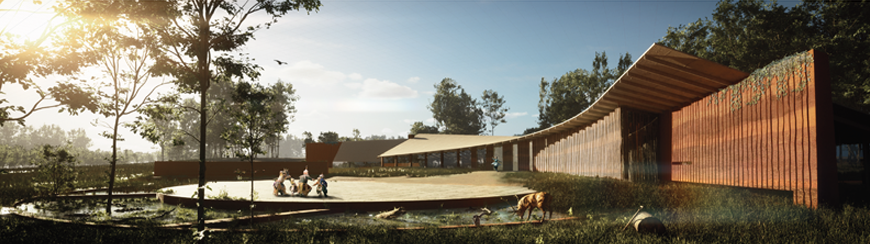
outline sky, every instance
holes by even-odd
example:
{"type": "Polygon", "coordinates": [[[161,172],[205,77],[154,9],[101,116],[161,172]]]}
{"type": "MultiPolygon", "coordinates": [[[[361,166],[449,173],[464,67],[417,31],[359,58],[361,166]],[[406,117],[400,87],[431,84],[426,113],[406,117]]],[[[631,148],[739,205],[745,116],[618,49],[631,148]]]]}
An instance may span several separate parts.
{"type": "MultiPolygon", "coordinates": [[[[495,135],[515,135],[536,126],[539,84],[542,78],[549,81],[575,69],[590,69],[595,52],[607,52],[610,68],[616,67],[618,55],[630,53],[634,62],[648,48],[665,35],[668,28],[710,17],[716,6],[716,1],[504,1],[427,0],[339,1],[323,0],[319,12],[290,12],[270,28],[259,31],[240,53],[245,53],[264,69],[258,83],[268,85],[280,80],[291,83],[299,97],[295,118],[289,125],[288,133],[299,136],[306,130],[317,136],[320,132],[333,131],[342,136],[350,136],[355,128],[363,135],[407,136],[412,122],[421,121],[428,125],[436,124],[427,106],[431,102],[436,84],[445,78],[452,78],[470,95],[479,100],[484,90],[491,89],[504,97],[508,111],[506,122],[495,127],[495,135]],[[281,66],[274,59],[287,63],[281,66]]],[[[54,1],[48,0],[37,6],[29,0],[1,0],[0,9],[31,8],[36,12],[0,11],[0,24],[7,26],[7,31],[25,36],[32,35],[44,27],[54,1]]],[[[63,129],[85,128],[94,141],[91,149],[110,150],[111,141],[97,135],[107,129],[91,125],[96,118],[108,122],[104,117],[88,113],[72,116],[44,109],[29,117],[26,125],[59,124],[63,129]]],[[[17,86],[6,85],[1,90],[11,103],[31,106],[38,97],[33,90],[23,91],[17,86]]],[[[157,147],[124,129],[121,135],[126,139],[119,147],[136,151],[154,151],[157,147]]],[[[60,76],[37,80],[44,86],[51,86],[60,76]]],[[[261,16],[247,20],[252,24],[267,20],[261,16]]],[[[130,122],[136,116],[128,116],[121,120],[130,122]]]]}

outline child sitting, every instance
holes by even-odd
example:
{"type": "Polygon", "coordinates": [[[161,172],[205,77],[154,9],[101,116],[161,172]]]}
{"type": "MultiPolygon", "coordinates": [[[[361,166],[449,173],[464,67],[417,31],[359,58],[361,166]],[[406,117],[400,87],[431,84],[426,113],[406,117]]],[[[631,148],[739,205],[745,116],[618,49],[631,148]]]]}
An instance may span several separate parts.
{"type": "Polygon", "coordinates": [[[278,177],[273,184],[273,195],[277,196],[282,195],[287,195],[286,190],[284,183],[285,179],[286,181],[287,175],[286,170],[284,171],[280,171],[278,177]]]}
{"type": "Polygon", "coordinates": [[[328,197],[327,194],[327,183],[325,179],[323,174],[320,174],[314,185],[317,186],[317,193],[323,197],[328,197]]]}

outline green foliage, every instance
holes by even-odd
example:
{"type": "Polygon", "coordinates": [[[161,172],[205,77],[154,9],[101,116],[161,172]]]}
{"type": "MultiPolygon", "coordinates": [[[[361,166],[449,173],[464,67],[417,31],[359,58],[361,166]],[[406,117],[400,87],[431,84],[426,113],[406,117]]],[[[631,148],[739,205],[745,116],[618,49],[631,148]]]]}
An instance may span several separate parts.
{"type": "Polygon", "coordinates": [[[485,125],[483,119],[483,110],[479,108],[477,100],[468,95],[462,87],[457,82],[450,78],[445,78],[439,83],[434,85],[436,90],[432,102],[428,107],[433,114],[437,127],[443,128],[442,133],[449,134],[462,134],[477,135],[481,133],[485,130],[485,125]]]}
{"type": "Polygon", "coordinates": [[[413,123],[409,133],[413,134],[426,133],[435,134],[439,133],[438,127],[425,125],[422,121],[418,121],[413,123]]]}
{"type": "Polygon", "coordinates": [[[32,163],[37,166],[36,174],[33,178],[36,193],[40,196],[48,196],[53,197],[71,191],[75,189],[75,183],[78,173],[74,167],[77,162],[74,155],[70,154],[66,149],[45,144],[42,148],[42,158],[33,161],[32,163]]]}
{"type": "Polygon", "coordinates": [[[813,62],[813,56],[808,52],[800,52],[776,61],[762,68],[756,70],[748,77],[739,83],[730,86],[721,90],[717,93],[712,94],[706,105],[714,104],[717,105],[722,101],[727,99],[730,110],[734,111],[746,106],[757,104],[763,96],[770,92],[774,92],[778,99],[793,93],[798,93],[804,90],[810,78],[808,75],[807,65],[813,62]],[[787,79],[793,75],[797,75],[799,79],[795,86],[791,86],[787,79]],[[749,95],[744,104],[742,95],[749,95]]]}
{"type": "Polygon", "coordinates": [[[325,132],[321,132],[318,138],[317,142],[322,143],[328,143],[332,144],[337,143],[341,140],[337,132],[329,131],[325,132]]]}
{"type": "Polygon", "coordinates": [[[538,110],[539,108],[538,126],[525,130],[523,134],[527,134],[554,126],[575,116],[589,107],[629,68],[632,62],[630,54],[627,53],[619,58],[617,69],[608,68],[606,52],[596,53],[591,71],[580,69],[568,72],[564,75],[548,83],[543,77],[540,83],[538,110]]]}
{"type": "Polygon", "coordinates": [[[867,58],[870,48],[870,4],[866,1],[824,1],[814,0],[804,1],[790,8],[779,5],[775,2],[757,0],[719,1],[711,19],[705,19],[676,27],[669,28],[666,36],[658,41],[663,45],[746,72],[756,70],[784,56],[813,49],[817,49],[829,53],[833,96],[836,102],[861,110],[870,111],[870,62],[867,58]]]}
{"type": "Polygon", "coordinates": [[[505,114],[509,109],[508,107],[503,107],[505,101],[503,96],[499,96],[497,92],[492,90],[485,90],[481,98],[481,105],[484,112],[483,116],[489,119],[490,131],[493,136],[494,134],[494,129],[498,124],[502,123],[506,123],[505,114]]]}

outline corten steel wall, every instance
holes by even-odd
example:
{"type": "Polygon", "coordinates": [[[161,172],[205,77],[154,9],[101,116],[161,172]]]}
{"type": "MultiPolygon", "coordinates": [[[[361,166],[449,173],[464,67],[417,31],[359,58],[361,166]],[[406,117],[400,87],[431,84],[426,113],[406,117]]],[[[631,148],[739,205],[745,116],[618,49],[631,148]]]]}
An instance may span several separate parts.
{"type": "Polygon", "coordinates": [[[672,113],[672,159],[675,163],[672,167],[672,176],[675,181],[793,191],[794,203],[814,208],[822,204],[835,204],[837,200],[836,173],[833,138],[833,118],[827,58],[823,53],[811,51],[802,55],[807,62],[801,64],[798,59],[786,59],[778,64],[788,68],[784,75],[754,75],[739,83],[672,113]]]}
{"type": "Polygon", "coordinates": [[[535,171],[568,173],[578,175],[608,177],[623,179],[622,143],[621,120],[621,108],[618,108],[589,127],[576,129],[542,138],[533,141],[534,162],[533,166],[535,171]]]}
{"type": "Polygon", "coordinates": [[[328,162],[330,167],[332,167],[332,163],[341,146],[341,142],[336,143],[308,143],[305,148],[306,152],[306,162],[328,162]]]}
{"type": "MultiPolygon", "coordinates": [[[[293,177],[295,177],[302,174],[307,165],[310,174],[314,177],[322,173],[328,174],[329,163],[323,162],[282,162],[278,161],[258,162],[255,159],[254,166],[254,178],[271,177],[277,177],[280,170],[287,168],[293,177]]],[[[177,178],[194,178],[198,177],[199,171],[199,161],[156,161],[154,164],[154,176],[177,178]]],[[[206,180],[233,180],[237,178],[236,170],[246,171],[242,177],[250,177],[251,167],[250,162],[234,161],[222,161],[218,162],[206,162],[206,180]]]]}
{"type": "Polygon", "coordinates": [[[659,137],[659,115],[634,109],[622,108],[621,119],[622,124],[623,152],[622,158],[625,166],[623,178],[635,182],[656,182],[660,181],[659,157],[658,155],[660,142],[659,137]]]}

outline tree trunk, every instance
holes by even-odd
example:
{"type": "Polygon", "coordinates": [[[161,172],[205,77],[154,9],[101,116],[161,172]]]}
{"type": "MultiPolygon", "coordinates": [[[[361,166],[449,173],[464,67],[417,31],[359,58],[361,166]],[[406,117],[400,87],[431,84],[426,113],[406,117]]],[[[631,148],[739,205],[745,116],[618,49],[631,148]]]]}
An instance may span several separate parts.
{"type": "Polygon", "coordinates": [[[208,60],[209,26],[207,21],[201,20],[199,24],[199,42],[200,46],[197,55],[200,89],[200,115],[199,162],[200,169],[199,169],[197,209],[197,230],[201,232],[205,230],[204,188],[206,181],[205,177],[206,173],[206,140],[207,112],[206,108],[207,100],[207,93],[210,77],[208,66],[208,60]]]}
{"type": "MultiPolygon", "coordinates": [[[[253,228],[254,218],[254,169],[254,165],[253,161],[254,161],[253,153],[250,154],[252,154],[250,158],[251,176],[250,181],[251,179],[251,194],[250,192],[251,198],[250,210],[251,220],[250,222],[251,228],[253,228]]],[[[253,150],[250,151],[253,152],[253,150]]]]}
{"type": "MultiPolygon", "coordinates": [[[[116,170],[117,154],[117,134],[120,116],[116,114],[113,128],[112,141],[112,157],[110,163],[109,188],[108,186],[106,212],[109,217],[112,213],[111,210],[113,194],[116,170]]],[[[117,92],[117,86],[116,89],[117,92]]]]}

